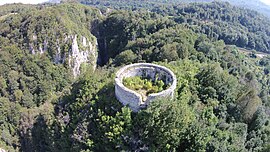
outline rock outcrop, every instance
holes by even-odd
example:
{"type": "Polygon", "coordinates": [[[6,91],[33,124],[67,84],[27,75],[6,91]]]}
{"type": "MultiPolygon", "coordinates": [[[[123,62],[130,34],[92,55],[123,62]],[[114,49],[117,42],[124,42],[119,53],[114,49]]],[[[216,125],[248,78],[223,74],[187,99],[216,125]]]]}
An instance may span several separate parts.
{"type": "Polygon", "coordinates": [[[4,149],[0,148],[0,152],[6,152],[4,149]]]}
{"type": "Polygon", "coordinates": [[[93,71],[96,67],[97,59],[97,42],[95,38],[95,41],[91,43],[92,42],[88,41],[85,37],[82,37],[82,47],[80,50],[77,39],[77,35],[75,35],[73,39],[71,51],[69,52],[69,56],[68,61],[69,65],[72,69],[74,77],[78,76],[80,73],[80,67],[82,63],[89,63],[91,66],[92,64],[93,71]]]}
{"type": "Polygon", "coordinates": [[[41,44],[37,44],[37,39],[35,35],[33,35],[33,39],[34,43],[30,43],[29,45],[30,53],[35,54],[43,54],[48,51],[55,51],[48,54],[54,54],[53,59],[54,63],[59,64],[63,64],[67,62],[72,71],[74,77],[77,77],[81,72],[80,68],[83,63],[87,64],[91,66],[93,70],[95,70],[97,62],[98,53],[97,52],[98,48],[98,44],[96,38],[92,37],[91,36],[92,41],[90,41],[90,38],[86,38],[85,36],[71,35],[67,36],[62,40],[57,39],[55,43],[55,50],[52,50],[47,41],[46,40],[41,44]],[[63,47],[63,44],[67,46],[68,47],[63,47]]]}
{"type": "Polygon", "coordinates": [[[6,18],[2,20],[3,24],[4,34],[0,33],[0,35],[10,40],[22,50],[28,50],[31,54],[46,56],[53,62],[56,64],[64,64],[65,68],[71,69],[74,77],[77,77],[82,71],[82,64],[84,72],[87,67],[88,70],[96,68],[98,54],[97,53],[98,46],[97,45],[97,39],[94,35],[99,31],[98,25],[101,18],[100,10],[95,8],[73,3],[63,3],[58,5],[40,7],[32,6],[31,11],[24,11],[24,8],[16,14],[12,15],[12,18],[6,18]],[[16,29],[14,33],[12,29],[16,29]]]}

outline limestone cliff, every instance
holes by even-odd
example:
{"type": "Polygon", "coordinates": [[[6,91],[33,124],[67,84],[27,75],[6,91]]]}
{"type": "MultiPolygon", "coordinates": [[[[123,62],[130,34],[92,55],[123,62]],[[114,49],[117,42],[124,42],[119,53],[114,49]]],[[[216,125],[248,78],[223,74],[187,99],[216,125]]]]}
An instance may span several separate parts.
{"type": "Polygon", "coordinates": [[[74,77],[76,77],[81,74],[81,69],[88,70],[94,70],[96,67],[98,54],[97,53],[97,39],[93,35],[98,29],[96,27],[101,18],[100,11],[97,9],[78,4],[63,3],[55,6],[45,6],[36,8],[34,5],[31,11],[22,11],[7,17],[1,21],[1,23],[0,36],[8,40],[12,40],[11,43],[12,43],[28,53],[38,55],[46,56],[53,62],[56,64],[64,64],[65,68],[70,68],[74,77]],[[19,29],[14,31],[13,29],[19,29]]]}
{"type": "Polygon", "coordinates": [[[6,152],[4,149],[0,148],[0,152],[6,152]]]}
{"type": "MultiPolygon", "coordinates": [[[[58,64],[62,64],[67,63],[68,65],[72,70],[73,76],[76,77],[81,73],[80,69],[82,64],[84,63],[90,66],[93,71],[96,67],[98,54],[97,53],[97,41],[95,37],[87,38],[85,36],[77,35],[68,35],[70,36],[66,36],[64,40],[57,39],[55,44],[57,49],[53,54],[53,59],[54,63],[58,64]]],[[[45,39],[44,42],[40,44],[36,42],[36,37],[37,36],[33,35],[33,43],[29,44],[30,53],[35,54],[43,54],[45,53],[52,54],[51,52],[47,52],[48,50],[48,45],[50,45],[45,39]]]]}
{"type": "Polygon", "coordinates": [[[79,47],[77,39],[77,35],[76,34],[73,38],[71,51],[69,51],[68,60],[68,64],[72,69],[74,77],[78,76],[80,73],[80,67],[82,63],[86,63],[90,64],[93,70],[95,70],[97,61],[97,42],[96,38],[94,42],[91,42],[84,37],[82,37],[82,42],[81,40],[82,46],[80,49],[79,47]]]}

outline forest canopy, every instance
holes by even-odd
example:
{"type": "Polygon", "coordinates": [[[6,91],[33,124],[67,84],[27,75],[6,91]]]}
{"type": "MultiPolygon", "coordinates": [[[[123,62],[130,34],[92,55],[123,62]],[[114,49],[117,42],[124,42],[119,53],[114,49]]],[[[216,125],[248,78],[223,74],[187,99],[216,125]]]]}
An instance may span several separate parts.
{"type": "MultiPolygon", "coordinates": [[[[133,9],[122,8],[121,1],[108,9],[104,1],[97,0],[95,5],[103,6],[96,8],[72,2],[56,4],[28,5],[16,4],[0,6],[0,147],[8,151],[188,151],[270,151],[270,58],[268,54],[270,42],[270,21],[262,15],[254,11],[238,8],[227,3],[220,2],[204,3],[191,3],[183,5],[164,5],[158,8],[160,1],[152,1],[151,9],[146,10],[144,5],[148,2],[132,1],[133,9]],[[131,111],[127,106],[123,106],[116,98],[114,92],[114,80],[116,71],[124,65],[138,62],[147,62],[162,65],[172,70],[177,78],[177,85],[173,99],[164,98],[153,101],[147,108],[136,113],[131,111]],[[86,38],[92,43],[96,41],[98,49],[97,68],[93,69],[90,64],[84,63],[79,66],[81,73],[77,78],[73,76],[68,57],[72,52],[74,43],[71,38],[72,34],[76,34],[86,38]],[[31,44],[37,49],[44,48],[46,39],[48,48],[42,53],[31,51],[31,44]],[[61,61],[56,62],[58,49],[63,53],[61,61]],[[33,40],[33,34],[36,34],[36,40],[33,40]]],[[[165,85],[160,82],[151,82],[157,84],[157,90],[164,89],[165,85]]],[[[84,39],[77,47],[84,50],[84,39]]],[[[146,86],[151,84],[143,81],[146,86]]]]}

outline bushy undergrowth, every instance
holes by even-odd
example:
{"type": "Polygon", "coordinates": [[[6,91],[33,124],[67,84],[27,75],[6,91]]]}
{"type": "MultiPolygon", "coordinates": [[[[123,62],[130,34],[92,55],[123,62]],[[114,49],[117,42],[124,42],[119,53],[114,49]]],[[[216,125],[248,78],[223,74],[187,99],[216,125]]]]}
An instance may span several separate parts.
{"type": "Polygon", "coordinates": [[[145,95],[147,95],[151,93],[155,93],[160,92],[164,90],[169,86],[167,85],[161,80],[155,79],[157,80],[151,80],[151,79],[138,76],[133,76],[135,77],[128,77],[123,79],[123,84],[128,88],[136,91],[140,93],[145,93],[145,95]]]}

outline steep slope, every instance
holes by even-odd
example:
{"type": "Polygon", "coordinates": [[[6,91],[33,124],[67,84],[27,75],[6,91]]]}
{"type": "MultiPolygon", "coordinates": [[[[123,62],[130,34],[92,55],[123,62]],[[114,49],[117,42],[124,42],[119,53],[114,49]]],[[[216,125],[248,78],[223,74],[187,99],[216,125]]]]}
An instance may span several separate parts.
{"type": "MultiPolygon", "coordinates": [[[[71,86],[74,81],[74,77],[77,77],[85,71],[91,72],[95,69],[97,60],[97,40],[90,32],[96,24],[96,20],[101,18],[98,10],[90,7],[78,4],[42,5],[31,5],[13,4],[9,5],[0,6],[0,147],[8,151],[34,151],[35,147],[28,146],[37,142],[42,142],[42,138],[30,140],[29,135],[34,134],[38,136],[43,133],[31,132],[36,125],[37,121],[41,122],[41,117],[45,116],[49,119],[54,111],[54,104],[60,96],[65,93],[65,90],[71,86]]],[[[43,122],[42,127],[47,126],[43,122]]]]}
{"type": "MultiPolygon", "coordinates": [[[[265,4],[259,0],[252,0],[248,1],[244,0],[222,0],[220,1],[228,2],[233,5],[244,8],[249,9],[251,9],[259,12],[265,15],[266,16],[270,17],[270,6],[269,6],[265,4]]],[[[214,0],[189,0],[192,2],[212,2],[216,0],[214,0]]]]}
{"type": "Polygon", "coordinates": [[[186,3],[180,4],[179,1],[173,1],[172,4],[161,0],[157,0],[142,2],[139,0],[133,2],[131,6],[126,2],[121,3],[121,1],[113,4],[114,0],[112,0],[107,3],[102,3],[105,1],[81,1],[83,3],[100,7],[112,7],[117,9],[121,8],[134,10],[143,8],[156,13],[163,15],[164,17],[168,16],[179,24],[187,25],[197,33],[201,33],[206,34],[209,38],[213,39],[222,40],[227,44],[231,45],[235,45],[239,47],[243,47],[248,49],[253,50],[269,53],[270,47],[270,19],[259,13],[250,9],[242,8],[237,7],[226,2],[220,2],[216,1],[209,3],[186,3]]]}
{"type": "Polygon", "coordinates": [[[270,19],[262,15],[255,11],[239,8],[224,2],[214,2],[210,3],[197,3],[164,8],[157,8],[153,11],[166,15],[175,16],[175,21],[181,24],[187,24],[198,33],[202,33],[207,34],[209,38],[214,39],[223,40],[227,44],[232,44],[237,46],[255,50],[263,52],[269,52],[270,48],[270,19]]]}
{"type": "MultiPolygon", "coordinates": [[[[28,5],[17,5],[18,10],[14,9],[8,13],[8,8],[7,11],[2,13],[4,15],[0,21],[0,39],[6,43],[10,44],[15,44],[23,50],[27,50],[32,54],[44,54],[50,58],[54,63],[59,64],[59,63],[67,65],[72,69],[74,77],[78,76],[80,73],[80,68],[83,63],[89,64],[95,70],[97,59],[97,40],[91,33],[91,28],[95,21],[100,18],[99,10],[77,4],[60,4],[62,5],[53,6],[47,5],[33,6],[25,7],[28,5]]],[[[0,10],[7,7],[5,6],[1,6],[0,10]]],[[[9,5],[10,8],[13,5],[9,5]]],[[[14,5],[13,8],[17,8],[14,5]]]]}
{"type": "Polygon", "coordinates": [[[259,0],[253,0],[249,1],[241,0],[225,0],[223,1],[227,1],[234,5],[250,9],[257,11],[269,17],[270,17],[270,6],[269,6],[265,4],[259,0]]]}

